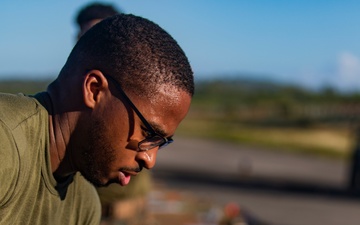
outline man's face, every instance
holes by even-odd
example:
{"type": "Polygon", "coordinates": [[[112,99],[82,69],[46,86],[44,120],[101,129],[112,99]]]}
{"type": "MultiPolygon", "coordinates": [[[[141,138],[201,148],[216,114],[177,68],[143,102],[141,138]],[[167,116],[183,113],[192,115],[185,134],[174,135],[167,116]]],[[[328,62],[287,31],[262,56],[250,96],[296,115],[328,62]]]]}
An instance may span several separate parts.
{"type": "MultiPolygon", "coordinates": [[[[97,186],[105,186],[111,183],[118,183],[122,185],[126,185],[130,182],[130,177],[140,172],[143,168],[151,169],[155,164],[158,147],[145,151],[138,151],[138,143],[143,140],[148,136],[148,131],[146,127],[140,119],[128,105],[117,97],[113,96],[112,100],[97,109],[93,113],[92,118],[88,123],[86,131],[87,142],[83,146],[81,167],[80,170],[84,177],[97,186]]],[[[159,133],[163,133],[164,137],[170,137],[174,134],[177,127],[187,113],[190,105],[191,98],[185,91],[174,91],[173,93],[167,92],[157,94],[157,97],[151,100],[143,99],[138,99],[135,97],[129,96],[138,109],[155,130],[159,133]]]]}

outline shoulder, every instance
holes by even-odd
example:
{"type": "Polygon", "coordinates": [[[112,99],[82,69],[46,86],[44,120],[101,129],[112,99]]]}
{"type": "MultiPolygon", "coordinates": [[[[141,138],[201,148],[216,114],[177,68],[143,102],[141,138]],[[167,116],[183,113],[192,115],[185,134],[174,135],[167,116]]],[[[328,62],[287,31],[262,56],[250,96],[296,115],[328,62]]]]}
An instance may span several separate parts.
{"type": "Polygon", "coordinates": [[[18,179],[19,169],[19,156],[16,144],[15,143],[14,138],[11,132],[7,126],[1,121],[0,122],[0,166],[0,182],[1,186],[0,199],[0,208],[10,199],[15,189],[16,184],[18,179]]]}
{"type": "Polygon", "coordinates": [[[30,171],[28,166],[33,162],[33,160],[37,155],[34,149],[38,150],[40,141],[39,136],[44,133],[39,131],[39,122],[43,119],[45,114],[38,112],[43,112],[44,108],[39,104],[37,100],[32,97],[26,96],[22,94],[8,94],[0,93],[0,175],[0,182],[1,186],[0,199],[0,206],[8,201],[18,184],[20,178],[21,180],[30,171]]]}
{"type": "Polygon", "coordinates": [[[21,94],[10,94],[0,93],[0,119],[9,129],[13,129],[19,125],[19,124],[35,114],[38,113],[41,107],[35,98],[21,94]]]}

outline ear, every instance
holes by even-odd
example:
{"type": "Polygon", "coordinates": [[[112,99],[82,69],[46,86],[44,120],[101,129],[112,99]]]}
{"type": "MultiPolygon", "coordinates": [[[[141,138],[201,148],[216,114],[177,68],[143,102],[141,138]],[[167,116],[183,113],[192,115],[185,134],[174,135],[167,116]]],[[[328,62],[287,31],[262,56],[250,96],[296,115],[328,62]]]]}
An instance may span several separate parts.
{"type": "Polygon", "coordinates": [[[105,98],[107,93],[109,93],[108,84],[107,80],[102,72],[98,70],[92,70],[87,73],[83,82],[83,92],[84,102],[86,106],[93,109],[99,102],[105,98]]]}

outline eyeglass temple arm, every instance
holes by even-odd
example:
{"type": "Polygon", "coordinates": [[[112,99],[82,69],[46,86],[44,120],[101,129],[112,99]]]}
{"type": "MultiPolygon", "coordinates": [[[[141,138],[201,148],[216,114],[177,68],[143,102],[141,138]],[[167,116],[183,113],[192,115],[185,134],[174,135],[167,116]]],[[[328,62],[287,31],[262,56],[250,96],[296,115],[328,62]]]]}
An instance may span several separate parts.
{"type": "Polygon", "coordinates": [[[106,76],[106,78],[112,80],[115,84],[119,92],[121,93],[122,97],[124,97],[127,102],[135,112],[140,119],[146,127],[146,128],[150,130],[151,132],[156,133],[149,123],[146,120],[137,108],[126,94],[122,89],[120,85],[114,78],[110,76],[106,76]]]}

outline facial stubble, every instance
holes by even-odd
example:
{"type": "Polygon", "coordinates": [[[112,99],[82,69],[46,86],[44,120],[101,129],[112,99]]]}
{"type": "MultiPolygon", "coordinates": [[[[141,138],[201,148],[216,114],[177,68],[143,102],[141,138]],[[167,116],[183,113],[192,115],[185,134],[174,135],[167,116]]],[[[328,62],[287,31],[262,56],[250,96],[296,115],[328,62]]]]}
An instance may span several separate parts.
{"type": "Polygon", "coordinates": [[[80,171],[86,179],[91,183],[98,187],[105,186],[109,185],[108,177],[111,170],[111,166],[115,158],[116,154],[115,150],[110,146],[109,141],[105,134],[106,128],[105,122],[99,119],[93,119],[90,123],[89,128],[87,131],[88,141],[83,153],[84,171],[80,171]]]}

